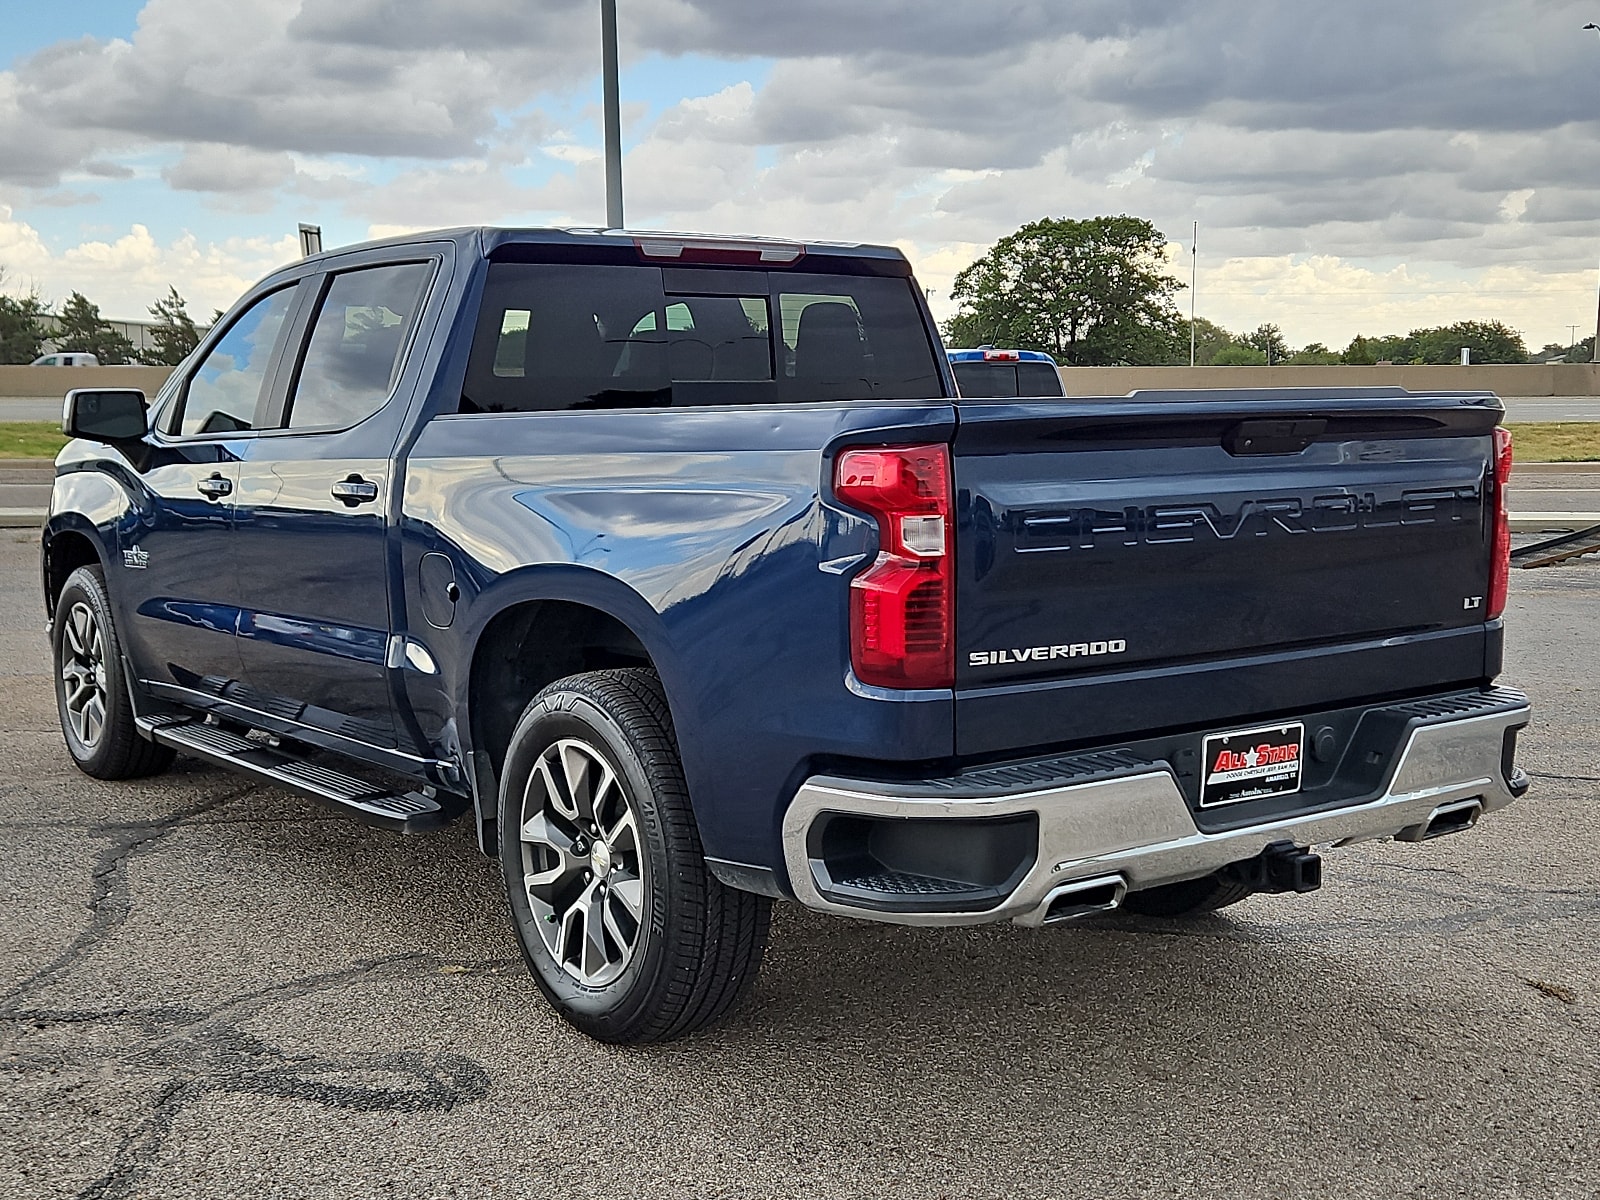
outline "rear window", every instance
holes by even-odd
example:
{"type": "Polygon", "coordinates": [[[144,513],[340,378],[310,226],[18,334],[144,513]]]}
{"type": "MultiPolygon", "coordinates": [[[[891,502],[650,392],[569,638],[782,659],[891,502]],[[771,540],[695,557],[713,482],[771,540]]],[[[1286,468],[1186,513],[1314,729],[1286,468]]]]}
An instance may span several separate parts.
{"type": "Polygon", "coordinates": [[[459,411],[469,413],[938,397],[942,393],[937,361],[909,278],[621,265],[494,263],[490,267],[459,411]]]}
{"type": "Polygon", "coordinates": [[[1064,392],[1056,368],[1045,362],[1022,362],[1018,363],[973,361],[955,363],[952,367],[963,398],[1062,396],[1064,392]]]}
{"type": "Polygon", "coordinates": [[[1064,394],[1061,379],[1057,368],[1046,362],[1022,362],[1017,365],[1018,381],[1018,395],[1026,397],[1047,396],[1060,396],[1064,394]]]}

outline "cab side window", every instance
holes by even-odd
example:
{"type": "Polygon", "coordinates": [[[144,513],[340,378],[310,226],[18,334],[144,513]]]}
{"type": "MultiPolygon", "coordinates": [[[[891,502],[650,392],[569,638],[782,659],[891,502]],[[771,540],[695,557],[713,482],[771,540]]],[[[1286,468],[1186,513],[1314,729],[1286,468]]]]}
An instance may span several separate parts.
{"type": "Polygon", "coordinates": [[[223,336],[205,355],[192,375],[169,431],[185,436],[239,432],[255,429],[270,366],[296,289],[291,285],[262,297],[242,313],[223,336]]]}
{"type": "Polygon", "coordinates": [[[286,425],[296,429],[345,429],[367,418],[384,406],[397,381],[405,348],[418,317],[433,266],[427,263],[409,263],[349,271],[333,276],[321,303],[290,403],[286,425]]]}

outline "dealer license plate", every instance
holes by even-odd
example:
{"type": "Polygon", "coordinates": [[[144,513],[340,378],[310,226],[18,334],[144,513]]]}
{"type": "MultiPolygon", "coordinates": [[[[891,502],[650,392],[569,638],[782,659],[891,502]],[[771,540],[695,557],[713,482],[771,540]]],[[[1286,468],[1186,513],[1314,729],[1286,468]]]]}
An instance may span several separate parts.
{"type": "Polygon", "coordinates": [[[1300,791],[1304,750],[1304,723],[1290,723],[1210,736],[1204,739],[1204,772],[1200,804],[1205,808],[1300,791]]]}

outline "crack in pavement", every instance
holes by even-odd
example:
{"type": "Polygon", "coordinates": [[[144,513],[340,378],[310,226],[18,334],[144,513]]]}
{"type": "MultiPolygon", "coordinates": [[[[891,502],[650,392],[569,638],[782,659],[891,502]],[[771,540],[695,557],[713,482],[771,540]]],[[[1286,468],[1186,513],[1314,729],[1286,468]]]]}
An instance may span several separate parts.
{"type": "Polygon", "coordinates": [[[192,819],[259,790],[264,785],[250,784],[152,819],[136,821],[109,821],[86,826],[90,836],[109,836],[113,843],[99,854],[92,869],[88,905],[90,922],[57,957],[0,995],[0,1019],[8,1016],[20,1000],[72,965],[125,921],[132,907],[125,867],[128,860],[145,848],[194,823],[192,819]]]}
{"type": "MultiPolygon", "coordinates": [[[[158,1163],[178,1117],[189,1106],[214,1096],[239,1095],[296,1100],[328,1108],[365,1112],[446,1112],[483,1098],[490,1086],[490,1075],[475,1059],[454,1052],[327,1055],[288,1053],[243,1030],[236,1022],[273,1005],[332,990],[363,978],[386,974],[391,978],[420,977],[448,966],[466,971],[496,970],[515,964],[513,959],[458,961],[412,953],[371,960],[342,969],[278,982],[227,1000],[207,1010],[179,1006],[93,1010],[20,1010],[0,1015],[0,1019],[46,1028],[103,1022],[131,1024],[147,1040],[111,1060],[168,1074],[151,1099],[148,1113],[123,1134],[106,1172],[77,1193],[80,1200],[123,1200],[134,1196],[158,1163]]],[[[34,1064],[25,1060],[8,1065],[10,1074],[23,1075],[34,1064]]],[[[80,1079],[103,1079],[105,1059],[80,1079]]]]}
{"type": "MultiPolygon", "coordinates": [[[[0,1023],[40,1031],[129,1026],[130,1041],[108,1057],[100,1047],[90,1046],[96,1066],[81,1079],[103,1080],[107,1065],[140,1068],[165,1076],[150,1100],[147,1113],[124,1132],[106,1171],[77,1194],[83,1200],[123,1200],[134,1197],[158,1164],[175,1123],[186,1108],[211,1096],[239,1095],[297,1100],[327,1108],[366,1112],[445,1112],[484,1097],[491,1083],[488,1073],[476,1060],[457,1053],[297,1054],[272,1046],[240,1028],[237,1023],[272,1005],[289,1002],[375,975],[403,978],[451,968],[456,972],[499,970],[516,960],[461,961],[414,953],[369,960],[336,970],[278,982],[225,1000],[209,1009],[183,1006],[84,1008],[27,1006],[24,1002],[103,943],[125,923],[134,908],[126,869],[130,860],[180,829],[227,823],[256,823],[249,818],[198,819],[266,786],[252,783],[153,819],[80,825],[91,835],[112,838],[90,869],[89,922],[60,954],[0,996],[0,1023]]],[[[45,1071],[59,1079],[61,1064],[55,1056],[24,1054],[17,1046],[1,1069],[15,1080],[45,1071]]]]}
{"type": "Polygon", "coordinates": [[[77,1193],[80,1200],[123,1200],[139,1195],[141,1184],[156,1167],[176,1120],[189,1105],[212,1096],[240,1095],[298,1100],[331,1109],[393,1113],[448,1112],[482,1098],[489,1089],[489,1074],[477,1063],[464,1055],[445,1053],[428,1056],[411,1053],[355,1055],[339,1059],[311,1055],[291,1056],[231,1027],[226,1041],[212,1047],[204,1073],[168,1081],[155,1096],[148,1116],[123,1136],[107,1172],[77,1193]]]}

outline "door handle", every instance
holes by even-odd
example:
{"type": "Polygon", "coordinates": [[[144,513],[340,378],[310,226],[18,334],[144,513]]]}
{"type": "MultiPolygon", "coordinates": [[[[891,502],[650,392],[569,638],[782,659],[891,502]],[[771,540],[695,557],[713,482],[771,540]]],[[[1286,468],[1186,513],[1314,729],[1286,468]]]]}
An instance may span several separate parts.
{"type": "Polygon", "coordinates": [[[375,501],[379,493],[378,483],[364,480],[359,474],[351,474],[346,479],[333,483],[330,494],[350,508],[359,504],[375,501]]]}
{"type": "Polygon", "coordinates": [[[231,481],[219,475],[215,475],[198,480],[196,486],[198,491],[210,499],[217,499],[230,494],[233,489],[231,481]]]}

